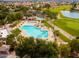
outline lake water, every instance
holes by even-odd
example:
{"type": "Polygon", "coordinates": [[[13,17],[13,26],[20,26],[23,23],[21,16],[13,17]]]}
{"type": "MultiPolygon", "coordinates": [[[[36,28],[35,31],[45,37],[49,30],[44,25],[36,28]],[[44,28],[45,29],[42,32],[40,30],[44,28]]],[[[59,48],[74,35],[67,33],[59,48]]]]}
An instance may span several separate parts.
{"type": "Polygon", "coordinates": [[[79,13],[78,12],[74,12],[66,11],[61,11],[62,15],[64,15],[66,17],[73,18],[77,18],[75,19],[79,18],[79,13]]]}

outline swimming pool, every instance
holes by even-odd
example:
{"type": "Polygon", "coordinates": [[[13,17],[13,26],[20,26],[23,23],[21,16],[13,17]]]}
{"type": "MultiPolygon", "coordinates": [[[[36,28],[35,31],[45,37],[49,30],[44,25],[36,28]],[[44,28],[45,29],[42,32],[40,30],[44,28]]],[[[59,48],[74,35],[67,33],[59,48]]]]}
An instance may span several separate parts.
{"type": "Polygon", "coordinates": [[[24,25],[20,27],[20,29],[25,31],[25,35],[29,35],[27,36],[37,38],[42,39],[47,39],[48,37],[48,31],[46,30],[44,30],[35,26],[29,25],[24,25]]]}
{"type": "Polygon", "coordinates": [[[61,11],[62,15],[66,16],[64,17],[75,18],[79,18],[79,13],[78,12],[74,12],[66,11],[61,11]]]}

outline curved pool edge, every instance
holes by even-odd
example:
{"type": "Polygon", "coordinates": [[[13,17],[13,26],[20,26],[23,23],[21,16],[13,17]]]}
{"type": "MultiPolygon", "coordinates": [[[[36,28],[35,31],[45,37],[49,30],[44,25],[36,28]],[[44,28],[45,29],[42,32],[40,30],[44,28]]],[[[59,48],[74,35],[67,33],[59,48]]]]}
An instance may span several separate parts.
{"type": "MultiPolygon", "coordinates": [[[[37,30],[42,31],[42,32],[45,32],[44,34],[47,32],[47,37],[45,35],[42,35],[40,34],[40,37],[36,37],[31,35],[29,36],[28,34],[25,33],[23,33],[25,37],[26,36],[26,37],[33,37],[34,39],[48,39],[48,31],[47,30],[41,29],[42,28],[36,27],[36,26],[32,26],[32,25],[24,25],[19,28],[23,32],[24,30],[22,29],[23,26],[31,26],[31,27],[37,28],[37,30]],[[42,37],[42,36],[44,36],[42,37]]],[[[26,30],[25,31],[26,31],[26,30]]]]}

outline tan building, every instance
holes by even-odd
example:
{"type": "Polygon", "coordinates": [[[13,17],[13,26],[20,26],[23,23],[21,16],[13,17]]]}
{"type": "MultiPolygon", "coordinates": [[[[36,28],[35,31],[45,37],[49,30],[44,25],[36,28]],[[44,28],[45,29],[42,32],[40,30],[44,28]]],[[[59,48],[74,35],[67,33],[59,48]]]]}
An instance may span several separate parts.
{"type": "Polygon", "coordinates": [[[52,8],[54,8],[58,7],[56,2],[51,2],[51,4],[50,4],[52,8]]]}
{"type": "Polygon", "coordinates": [[[20,5],[26,6],[30,6],[34,3],[30,2],[17,2],[13,4],[16,6],[22,6],[20,5]]]}

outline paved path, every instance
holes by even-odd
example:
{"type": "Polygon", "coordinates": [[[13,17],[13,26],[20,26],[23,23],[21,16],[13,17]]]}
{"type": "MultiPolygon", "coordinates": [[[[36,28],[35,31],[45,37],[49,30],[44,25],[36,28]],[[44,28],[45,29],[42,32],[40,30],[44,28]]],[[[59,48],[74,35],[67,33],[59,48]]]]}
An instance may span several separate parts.
{"type": "Polygon", "coordinates": [[[55,30],[58,30],[65,36],[69,39],[71,40],[75,38],[75,37],[63,30],[57,26],[51,23],[51,21],[48,21],[49,24],[53,27],[54,27],[55,30]]]}

